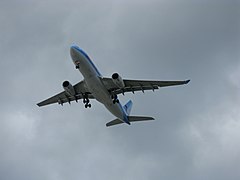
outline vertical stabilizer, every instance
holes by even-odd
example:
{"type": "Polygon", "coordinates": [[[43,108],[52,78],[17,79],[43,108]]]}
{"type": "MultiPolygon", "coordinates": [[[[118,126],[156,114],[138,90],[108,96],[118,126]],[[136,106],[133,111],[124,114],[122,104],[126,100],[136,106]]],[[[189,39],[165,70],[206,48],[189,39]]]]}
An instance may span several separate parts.
{"type": "Polygon", "coordinates": [[[133,104],[131,100],[130,100],[124,105],[123,109],[124,107],[124,109],[128,116],[130,114],[132,107],[133,104]]]}

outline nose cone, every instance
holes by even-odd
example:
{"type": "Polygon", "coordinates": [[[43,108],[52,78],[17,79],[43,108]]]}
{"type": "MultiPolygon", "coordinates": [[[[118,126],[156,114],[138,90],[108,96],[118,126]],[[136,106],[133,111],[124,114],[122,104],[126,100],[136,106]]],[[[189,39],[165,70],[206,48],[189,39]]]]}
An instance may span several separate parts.
{"type": "Polygon", "coordinates": [[[81,55],[79,54],[79,50],[77,49],[80,49],[76,46],[71,46],[70,49],[70,53],[72,60],[76,67],[76,69],[79,69],[80,67],[81,55]]]}
{"type": "Polygon", "coordinates": [[[70,54],[73,60],[75,60],[77,56],[77,46],[71,46],[70,50],[70,54]]]}

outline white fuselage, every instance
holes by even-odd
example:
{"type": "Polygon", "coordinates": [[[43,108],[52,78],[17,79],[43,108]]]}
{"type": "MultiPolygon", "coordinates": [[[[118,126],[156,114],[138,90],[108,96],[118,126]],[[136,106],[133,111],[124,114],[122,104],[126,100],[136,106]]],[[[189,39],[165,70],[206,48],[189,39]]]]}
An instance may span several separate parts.
{"type": "Polygon", "coordinates": [[[111,95],[108,91],[106,87],[104,85],[102,81],[102,76],[91,60],[85,52],[78,47],[76,46],[72,46],[70,50],[71,57],[75,65],[79,67],[79,70],[83,76],[88,89],[93,96],[94,96],[96,100],[103,104],[111,113],[124,122],[128,123],[127,113],[126,113],[124,109],[120,103],[113,103],[113,101],[111,95]]]}

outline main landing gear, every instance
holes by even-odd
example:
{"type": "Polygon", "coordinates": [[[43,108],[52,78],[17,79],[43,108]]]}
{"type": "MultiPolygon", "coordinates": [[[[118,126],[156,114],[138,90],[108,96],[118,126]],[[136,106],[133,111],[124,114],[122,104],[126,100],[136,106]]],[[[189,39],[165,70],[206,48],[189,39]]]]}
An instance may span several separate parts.
{"type": "Polygon", "coordinates": [[[119,103],[119,101],[117,95],[112,95],[113,103],[113,104],[118,103],[119,103]]]}
{"type": "Polygon", "coordinates": [[[91,108],[90,100],[89,99],[87,94],[86,93],[83,97],[83,103],[85,104],[85,108],[91,108]]]}

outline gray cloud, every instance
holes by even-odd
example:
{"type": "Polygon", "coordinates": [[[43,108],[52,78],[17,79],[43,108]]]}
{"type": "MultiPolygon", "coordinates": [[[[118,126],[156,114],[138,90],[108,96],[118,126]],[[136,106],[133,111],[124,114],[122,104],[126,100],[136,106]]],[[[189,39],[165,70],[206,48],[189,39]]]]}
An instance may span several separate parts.
{"type": "Polygon", "coordinates": [[[1,1],[0,6],[0,49],[1,57],[0,64],[1,100],[0,143],[0,179],[141,179],[239,179],[239,154],[240,148],[238,141],[240,137],[239,107],[240,99],[239,93],[240,83],[239,79],[240,59],[239,49],[240,45],[239,1],[185,1],[181,2],[173,1],[132,1],[104,1],[100,2],[88,1],[43,1],[39,2],[23,1],[21,3],[13,1],[1,1]],[[69,55],[69,46],[76,43],[86,51],[103,74],[108,76],[117,71],[125,78],[154,79],[192,79],[188,86],[164,88],[156,92],[129,94],[120,98],[124,102],[131,98],[134,103],[133,114],[152,115],[158,120],[147,123],[137,123],[131,126],[118,126],[106,129],[105,123],[115,118],[100,104],[93,101],[93,108],[86,110],[81,103],[63,107],[55,105],[44,108],[35,107],[37,102],[62,90],[61,82],[67,79],[75,83],[83,78],[74,68],[69,55]]]}

